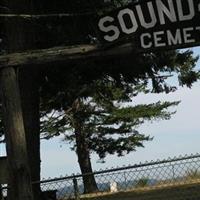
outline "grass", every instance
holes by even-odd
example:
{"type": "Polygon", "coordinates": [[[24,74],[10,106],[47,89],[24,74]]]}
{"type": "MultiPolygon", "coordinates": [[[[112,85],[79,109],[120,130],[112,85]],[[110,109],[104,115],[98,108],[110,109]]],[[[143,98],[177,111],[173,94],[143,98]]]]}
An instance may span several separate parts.
{"type": "Polygon", "coordinates": [[[84,200],[200,200],[200,182],[195,183],[185,184],[173,186],[167,185],[153,188],[149,187],[143,188],[139,188],[131,191],[123,192],[119,192],[111,194],[98,194],[88,197],[83,196],[79,199],[84,200]]]}

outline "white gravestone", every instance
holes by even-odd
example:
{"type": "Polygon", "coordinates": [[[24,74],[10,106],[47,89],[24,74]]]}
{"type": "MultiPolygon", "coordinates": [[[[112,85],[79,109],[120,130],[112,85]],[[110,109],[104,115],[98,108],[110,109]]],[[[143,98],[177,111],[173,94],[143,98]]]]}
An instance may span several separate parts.
{"type": "Polygon", "coordinates": [[[117,183],[115,182],[111,182],[110,185],[110,192],[113,192],[111,193],[116,192],[118,191],[117,187],[117,183]]]}

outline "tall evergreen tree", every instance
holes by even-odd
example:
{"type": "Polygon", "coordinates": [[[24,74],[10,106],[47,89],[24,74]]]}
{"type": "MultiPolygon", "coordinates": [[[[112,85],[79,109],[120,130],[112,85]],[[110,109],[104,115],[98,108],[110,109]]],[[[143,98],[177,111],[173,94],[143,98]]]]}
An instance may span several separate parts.
{"type": "Polygon", "coordinates": [[[115,83],[109,78],[106,81],[94,81],[92,85],[82,85],[79,92],[78,90],[79,96],[71,103],[73,104],[58,112],[53,112],[43,116],[41,125],[43,137],[48,138],[62,134],[65,136],[65,141],[73,144],[72,149],[76,151],[79,164],[82,174],[91,174],[89,175],[83,176],[84,189],[85,193],[95,192],[98,188],[93,175],[92,174],[92,166],[90,158],[91,153],[94,152],[98,154],[100,159],[104,159],[107,154],[112,154],[116,153],[119,156],[135,151],[137,147],[143,147],[143,142],[151,140],[151,137],[138,132],[137,128],[146,121],[150,120],[152,121],[156,119],[169,119],[172,113],[168,112],[167,108],[178,104],[178,102],[171,103],[167,102],[162,103],[158,102],[154,104],[131,106],[123,106],[125,103],[130,102],[132,97],[136,95],[143,90],[144,85],[143,84],[133,88],[131,85],[126,85],[126,88],[117,87],[115,83]],[[80,92],[89,95],[81,98],[80,92]]]}

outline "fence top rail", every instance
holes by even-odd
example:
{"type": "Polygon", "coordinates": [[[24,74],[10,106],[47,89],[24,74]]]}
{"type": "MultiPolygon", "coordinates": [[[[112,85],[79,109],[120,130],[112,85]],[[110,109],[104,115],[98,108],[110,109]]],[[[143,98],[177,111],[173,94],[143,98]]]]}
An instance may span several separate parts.
{"type": "Polygon", "coordinates": [[[70,176],[57,178],[44,180],[40,181],[33,182],[33,184],[44,183],[48,183],[58,181],[64,181],[66,180],[80,178],[84,176],[93,175],[91,174],[96,175],[108,173],[121,171],[143,167],[158,165],[163,164],[172,163],[180,161],[184,161],[193,159],[198,158],[200,158],[200,154],[197,154],[193,155],[193,154],[189,156],[182,156],[171,158],[160,160],[147,162],[145,163],[141,163],[133,165],[122,167],[115,168],[98,171],[96,171],[92,173],[82,174],[72,175],[70,176]]]}

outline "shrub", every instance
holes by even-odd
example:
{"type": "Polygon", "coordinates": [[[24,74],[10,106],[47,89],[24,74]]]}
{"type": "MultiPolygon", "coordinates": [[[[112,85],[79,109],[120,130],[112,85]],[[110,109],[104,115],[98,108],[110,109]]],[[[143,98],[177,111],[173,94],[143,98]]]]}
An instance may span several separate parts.
{"type": "Polygon", "coordinates": [[[144,187],[149,185],[149,178],[144,177],[144,178],[139,179],[136,184],[135,186],[138,188],[140,187],[144,187]]]}

